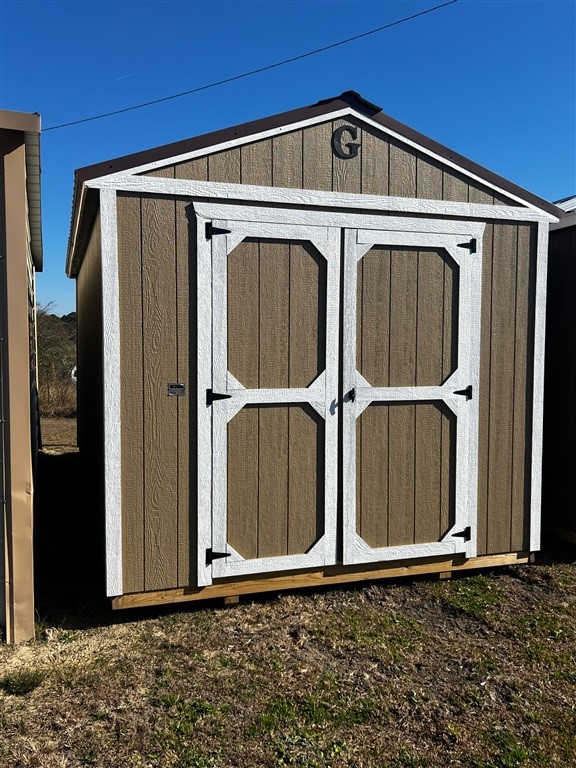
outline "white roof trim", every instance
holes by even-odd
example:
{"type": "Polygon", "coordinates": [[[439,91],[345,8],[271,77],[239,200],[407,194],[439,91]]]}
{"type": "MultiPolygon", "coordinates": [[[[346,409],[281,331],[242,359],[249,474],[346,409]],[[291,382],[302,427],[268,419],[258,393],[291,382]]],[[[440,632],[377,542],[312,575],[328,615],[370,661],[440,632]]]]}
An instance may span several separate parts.
{"type": "Polygon", "coordinates": [[[262,140],[308,127],[335,119],[352,116],[365,123],[380,132],[408,146],[480,184],[526,207],[540,211],[541,209],[521,198],[501,188],[444,157],[394,131],[350,107],[312,118],[285,125],[193,151],[143,165],[137,166],[132,169],[109,174],[106,178],[112,179],[118,176],[124,176],[128,173],[136,175],[163,168],[170,165],[177,164],[253,142],[262,140]]]}

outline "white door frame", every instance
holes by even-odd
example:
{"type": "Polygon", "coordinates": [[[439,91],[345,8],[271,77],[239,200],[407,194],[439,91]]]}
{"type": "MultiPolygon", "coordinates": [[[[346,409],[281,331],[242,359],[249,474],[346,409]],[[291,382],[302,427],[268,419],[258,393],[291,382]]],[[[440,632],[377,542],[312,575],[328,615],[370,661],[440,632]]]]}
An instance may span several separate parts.
{"type": "Polygon", "coordinates": [[[479,397],[481,292],[483,223],[452,221],[434,222],[433,232],[428,220],[404,218],[404,230],[387,228],[387,222],[382,222],[382,229],[347,229],[345,234],[344,261],[344,294],[343,385],[344,393],[343,492],[344,501],[343,564],[398,560],[452,554],[463,551],[468,558],[476,555],[479,397]],[[356,532],[356,419],[373,402],[435,402],[444,402],[456,417],[456,467],[455,520],[449,531],[438,542],[371,548],[356,532]],[[442,249],[446,250],[459,267],[458,343],[457,367],[446,381],[438,386],[392,387],[374,387],[356,370],[357,264],[373,245],[442,249]],[[455,393],[465,391],[471,385],[472,398],[455,393]],[[461,536],[462,530],[470,528],[469,538],[461,536]],[[353,389],[355,394],[351,400],[348,395],[353,389]]]}
{"type": "Polygon", "coordinates": [[[408,559],[464,552],[468,558],[476,555],[477,478],[478,472],[478,396],[480,345],[481,254],[484,222],[404,217],[351,212],[277,208],[206,202],[193,204],[197,215],[198,303],[198,586],[210,584],[213,578],[308,567],[335,563],[337,488],[335,462],[329,461],[329,449],[337,456],[337,433],[328,425],[336,424],[337,406],[344,405],[344,495],[343,564],[408,559]],[[226,495],[225,458],[217,457],[213,466],[212,455],[224,453],[227,422],[247,403],[307,402],[326,419],[326,516],[324,537],[306,554],[246,561],[226,543],[225,516],[210,511],[224,508],[226,495]],[[328,261],[327,356],[336,366],[304,390],[247,390],[226,371],[226,358],[226,272],[222,266],[214,273],[214,264],[223,264],[228,253],[247,236],[311,240],[328,261]],[[457,417],[456,522],[440,542],[371,549],[355,532],[355,427],[356,417],[373,401],[443,401],[457,417]],[[457,371],[440,387],[373,388],[355,371],[356,263],[373,244],[446,249],[459,267],[459,354],[457,371]],[[337,354],[330,356],[329,349],[338,350],[339,298],[339,259],[345,258],[345,316],[354,323],[344,322],[344,393],[355,388],[355,402],[338,399],[337,354]],[[204,553],[211,547],[225,547],[230,556],[207,565],[204,553]],[[206,407],[205,392],[209,389],[233,396],[206,407]],[[207,241],[204,227],[206,223],[231,232],[207,241]],[[474,393],[471,400],[454,393],[471,385],[474,393]],[[461,247],[461,243],[475,239],[475,254],[461,247]],[[212,290],[224,311],[212,312],[212,290]],[[455,535],[469,525],[470,540],[455,535]],[[341,254],[341,233],[345,230],[345,253],[341,254]],[[214,355],[214,381],[211,375],[214,355]]]}
{"type": "Polygon", "coordinates": [[[339,230],[332,228],[244,219],[244,209],[235,207],[236,218],[210,218],[213,234],[210,240],[206,236],[207,218],[198,217],[198,438],[199,445],[198,528],[198,585],[207,585],[217,578],[328,565],[336,563],[338,423],[334,402],[338,386],[338,358],[329,351],[338,348],[339,321],[340,245],[339,230]],[[324,420],[324,482],[325,491],[324,532],[307,553],[273,557],[245,559],[231,547],[227,540],[227,424],[246,404],[267,404],[308,403],[324,420]],[[278,239],[310,242],[327,261],[326,360],[325,370],[306,388],[248,389],[227,370],[227,257],[245,237],[278,239]],[[208,390],[225,396],[208,404],[205,397],[208,390]],[[229,554],[210,561],[206,556],[207,552],[229,554]]]}

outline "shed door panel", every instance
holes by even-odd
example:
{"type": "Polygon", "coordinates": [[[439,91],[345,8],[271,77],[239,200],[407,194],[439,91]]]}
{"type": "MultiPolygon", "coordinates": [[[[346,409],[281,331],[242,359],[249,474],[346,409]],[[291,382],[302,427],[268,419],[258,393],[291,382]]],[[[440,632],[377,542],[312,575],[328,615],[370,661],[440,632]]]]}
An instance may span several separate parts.
{"type": "Polygon", "coordinates": [[[345,253],[344,385],[346,406],[344,410],[344,563],[353,563],[467,552],[470,556],[475,548],[475,498],[476,492],[480,292],[480,260],[477,241],[473,245],[464,225],[447,222],[447,234],[425,232],[425,222],[406,219],[406,231],[347,230],[345,253]],[[453,228],[462,226],[462,235],[453,234],[453,228]]]}
{"type": "Polygon", "coordinates": [[[210,255],[212,275],[210,306],[205,305],[212,331],[212,361],[208,387],[218,398],[200,405],[200,430],[212,444],[212,456],[205,456],[204,471],[211,471],[210,497],[206,486],[199,514],[211,508],[211,519],[199,525],[199,584],[210,583],[212,578],[331,564],[335,562],[337,455],[337,416],[331,404],[337,388],[339,232],[321,228],[248,222],[214,221],[214,228],[226,230],[198,249],[210,255]]]}

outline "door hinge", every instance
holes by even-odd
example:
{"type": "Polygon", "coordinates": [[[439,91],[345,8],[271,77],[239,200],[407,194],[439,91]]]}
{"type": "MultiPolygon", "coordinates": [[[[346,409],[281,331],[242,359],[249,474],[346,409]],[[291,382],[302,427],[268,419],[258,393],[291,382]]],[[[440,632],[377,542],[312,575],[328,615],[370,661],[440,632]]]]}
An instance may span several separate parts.
{"type": "Polygon", "coordinates": [[[349,402],[355,402],[356,394],[355,388],[352,388],[348,393],[348,398],[349,402]]]}
{"type": "Polygon", "coordinates": [[[465,529],[459,532],[455,533],[452,534],[453,537],[459,537],[463,538],[466,542],[471,540],[471,527],[467,526],[465,529]]]}
{"type": "Polygon", "coordinates": [[[206,389],[206,402],[207,406],[211,405],[214,401],[219,400],[228,399],[232,397],[230,394],[214,393],[212,389],[206,389]]]}
{"type": "Polygon", "coordinates": [[[212,239],[213,235],[227,234],[231,233],[231,230],[215,227],[211,221],[206,223],[205,228],[205,236],[207,240],[212,239]]]}
{"type": "Polygon", "coordinates": [[[473,395],[473,389],[472,385],[469,385],[469,386],[462,390],[460,390],[454,391],[454,394],[465,396],[467,401],[472,399],[473,395]]]}
{"type": "Polygon", "coordinates": [[[229,557],[232,553],[224,552],[216,552],[211,548],[206,548],[206,565],[210,565],[214,560],[229,557]]]}
{"type": "Polygon", "coordinates": [[[458,247],[465,248],[469,249],[469,250],[471,254],[475,254],[477,251],[477,240],[476,238],[472,238],[469,242],[465,243],[462,243],[458,244],[458,247]]]}

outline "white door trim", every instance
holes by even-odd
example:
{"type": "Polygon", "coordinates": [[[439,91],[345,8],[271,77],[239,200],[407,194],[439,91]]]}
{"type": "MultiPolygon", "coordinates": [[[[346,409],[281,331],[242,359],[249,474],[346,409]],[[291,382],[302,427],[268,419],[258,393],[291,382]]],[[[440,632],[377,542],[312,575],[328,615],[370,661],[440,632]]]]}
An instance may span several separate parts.
{"type": "Polygon", "coordinates": [[[477,548],[478,436],[480,349],[480,328],[483,224],[443,221],[434,223],[443,227],[446,234],[440,234],[424,219],[405,219],[406,231],[346,229],[344,252],[344,297],[343,382],[344,386],[343,487],[343,564],[393,560],[465,552],[467,557],[475,556],[477,548]],[[456,416],[456,461],[457,471],[454,525],[441,541],[423,544],[374,548],[369,547],[356,532],[356,419],[369,404],[374,401],[391,402],[443,401],[456,416]],[[458,367],[442,386],[410,387],[372,387],[356,369],[357,275],[357,262],[375,245],[444,248],[459,266],[458,367]],[[472,399],[468,401],[455,391],[465,389],[472,385],[472,399]],[[453,536],[469,526],[471,535],[469,541],[453,536]],[[472,238],[476,239],[474,254],[462,246],[472,238]],[[354,389],[353,401],[348,395],[354,389]]]}
{"type": "Polygon", "coordinates": [[[338,359],[328,351],[338,347],[339,320],[340,236],[337,229],[289,224],[270,224],[266,222],[225,219],[198,216],[198,323],[199,327],[198,430],[199,449],[198,462],[199,489],[198,520],[198,585],[211,584],[213,578],[328,565],[336,563],[336,532],[338,433],[337,417],[333,402],[338,388],[338,359]],[[228,545],[226,530],[227,477],[227,424],[245,405],[259,403],[309,403],[324,420],[325,446],[324,477],[325,495],[324,534],[307,553],[303,554],[245,560],[228,545]],[[327,261],[326,368],[308,388],[248,389],[227,371],[227,301],[226,270],[227,257],[234,247],[247,236],[253,237],[309,241],[327,261]],[[208,389],[231,396],[207,406],[205,397],[208,389]],[[205,239],[205,224],[209,218],[214,228],[231,231],[205,239]],[[217,552],[230,552],[230,556],[206,563],[206,551],[211,548],[217,552]],[[201,274],[210,259],[211,279],[201,274]]]}

